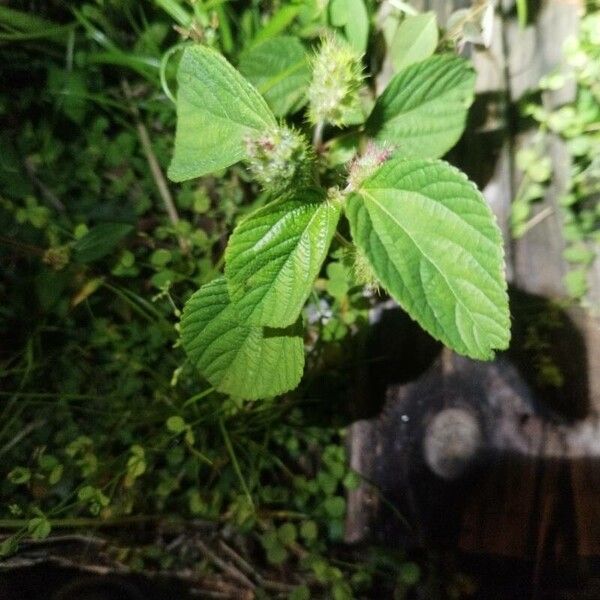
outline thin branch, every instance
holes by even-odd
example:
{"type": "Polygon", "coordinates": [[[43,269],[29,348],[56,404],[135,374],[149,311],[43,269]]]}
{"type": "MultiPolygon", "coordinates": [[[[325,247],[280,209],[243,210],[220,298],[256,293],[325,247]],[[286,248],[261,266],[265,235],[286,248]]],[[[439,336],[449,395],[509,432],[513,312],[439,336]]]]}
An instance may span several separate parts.
{"type": "Polygon", "coordinates": [[[521,236],[525,235],[529,231],[539,224],[555,212],[553,206],[548,206],[532,217],[530,220],[526,222],[521,233],[521,236]]]}
{"type": "Polygon", "coordinates": [[[218,567],[237,581],[251,590],[255,590],[256,586],[248,577],[232,564],[226,562],[214,553],[200,540],[196,540],[196,544],[205,555],[218,567]]]}
{"type": "Polygon", "coordinates": [[[40,428],[44,425],[46,421],[42,420],[37,420],[28,424],[7,443],[0,449],[0,457],[6,453],[13,447],[17,444],[24,438],[36,429],[40,428]]]}
{"type": "Polygon", "coordinates": [[[35,167],[31,158],[26,158],[24,162],[25,169],[30,180],[38,189],[43,198],[57,210],[64,213],[66,209],[65,206],[52,190],[51,190],[37,177],[35,167]]]}
{"type": "Polygon", "coordinates": [[[294,586],[284,583],[270,580],[265,578],[256,570],[241,556],[232,548],[222,540],[219,540],[219,546],[237,565],[241,569],[254,578],[261,587],[275,591],[287,593],[294,589],[294,586]]]}

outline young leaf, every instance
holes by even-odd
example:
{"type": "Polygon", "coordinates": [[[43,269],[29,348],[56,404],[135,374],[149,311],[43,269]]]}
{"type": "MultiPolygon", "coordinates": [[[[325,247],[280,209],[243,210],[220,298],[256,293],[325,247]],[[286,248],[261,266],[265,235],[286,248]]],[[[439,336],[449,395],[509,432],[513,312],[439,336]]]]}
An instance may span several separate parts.
{"type": "Polygon", "coordinates": [[[253,307],[243,300],[234,304],[230,301],[225,278],[219,278],[205,285],[193,295],[185,305],[181,322],[181,337],[183,346],[191,361],[218,391],[243,399],[254,399],[275,396],[296,387],[301,379],[304,363],[302,332],[295,326],[285,329],[268,329],[247,324],[248,313],[253,307]]]}
{"type": "Polygon", "coordinates": [[[311,77],[311,70],[305,49],[298,38],[289,36],[280,36],[251,47],[240,55],[239,70],[257,89],[264,97],[276,116],[283,116],[298,111],[307,101],[306,94],[311,77]]]}
{"type": "Polygon", "coordinates": [[[475,76],[472,68],[467,61],[457,56],[435,56],[409,66],[396,75],[378,99],[366,124],[367,132],[378,140],[395,144],[399,153],[403,156],[413,158],[435,158],[441,156],[457,142],[465,126],[467,112],[473,98],[475,76]]]}
{"type": "Polygon", "coordinates": [[[391,59],[395,69],[399,71],[414,63],[419,62],[431,56],[435,50],[438,42],[438,29],[435,15],[432,11],[423,14],[406,16],[398,28],[391,43],[390,52],[391,59]]]}
{"type": "Polygon", "coordinates": [[[344,26],[344,34],[350,45],[358,52],[362,54],[366,51],[368,42],[370,22],[367,9],[363,0],[346,0],[348,11],[348,19],[344,26]]]}
{"type": "Polygon", "coordinates": [[[328,5],[330,24],[334,27],[344,27],[348,21],[350,16],[349,13],[349,4],[348,0],[331,0],[328,5]]]}
{"type": "Polygon", "coordinates": [[[174,153],[167,175],[174,181],[182,181],[230,166],[245,157],[245,140],[277,125],[275,118],[265,101],[251,84],[244,79],[219,53],[205,46],[193,46],[185,49],[178,69],[177,122],[174,153]]]}
{"type": "Polygon", "coordinates": [[[301,3],[295,4],[289,3],[282,6],[277,10],[266,24],[256,35],[252,41],[254,45],[275,37],[283,32],[294,20],[303,9],[305,5],[301,3]]]}
{"type": "Polygon", "coordinates": [[[490,209],[474,185],[459,171],[442,161],[392,159],[364,182],[359,190],[347,199],[347,213],[355,242],[364,252],[381,282],[402,307],[432,335],[459,353],[478,359],[491,359],[494,349],[505,349],[509,341],[509,319],[501,235],[490,209]]]}
{"type": "Polygon", "coordinates": [[[306,189],[288,193],[287,196],[260,209],[251,215],[238,226],[231,237],[227,248],[225,273],[232,299],[245,298],[245,304],[253,306],[247,317],[248,323],[273,327],[286,327],[296,321],[324,261],[338,222],[340,208],[338,202],[326,200],[324,191],[315,189],[306,189]]]}
{"type": "Polygon", "coordinates": [[[364,0],[332,0],[329,4],[329,20],[332,26],[344,28],[344,37],[354,49],[361,54],[365,52],[367,47],[369,31],[369,15],[364,0]]]}

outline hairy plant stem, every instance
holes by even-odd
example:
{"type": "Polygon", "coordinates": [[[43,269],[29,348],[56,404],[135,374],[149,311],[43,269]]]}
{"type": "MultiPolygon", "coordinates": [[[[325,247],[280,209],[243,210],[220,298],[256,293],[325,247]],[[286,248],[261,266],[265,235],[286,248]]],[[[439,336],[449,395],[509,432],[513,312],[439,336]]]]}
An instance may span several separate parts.
{"type": "Polygon", "coordinates": [[[323,132],[325,123],[323,121],[319,121],[316,125],[313,134],[313,138],[312,143],[316,151],[318,152],[322,145],[323,141],[323,132]]]}

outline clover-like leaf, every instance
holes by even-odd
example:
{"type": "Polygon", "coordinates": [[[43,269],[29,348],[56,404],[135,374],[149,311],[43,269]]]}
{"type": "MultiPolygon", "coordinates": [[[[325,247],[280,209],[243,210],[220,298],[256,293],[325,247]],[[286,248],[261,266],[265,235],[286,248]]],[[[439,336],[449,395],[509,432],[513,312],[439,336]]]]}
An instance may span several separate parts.
{"type": "Polygon", "coordinates": [[[220,392],[244,399],[255,399],[275,396],[295,388],[301,379],[304,364],[303,339],[298,324],[286,329],[273,329],[249,325],[247,320],[248,312],[253,308],[243,299],[235,304],[230,301],[225,278],[219,278],[203,286],[186,302],[181,321],[181,337],[183,346],[191,361],[211,384],[220,392]]]}
{"type": "Polygon", "coordinates": [[[399,154],[408,158],[436,158],[446,153],[459,139],[465,126],[468,109],[473,100],[475,75],[473,69],[465,59],[448,55],[438,55],[408,66],[395,76],[378,99],[366,124],[367,133],[378,140],[394,144],[399,154]]]}
{"type": "Polygon", "coordinates": [[[277,126],[275,117],[258,91],[217,52],[205,46],[196,45],[185,49],[178,68],[177,121],[174,154],[168,172],[169,178],[175,181],[182,181],[203,175],[232,165],[246,156],[245,140],[277,126]]]}
{"type": "Polygon", "coordinates": [[[241,222],[232,235],[227,248],[225,273],[232,299],[245,298],[245,303],[252,306],[247,318],[249,323],[273,327],[286,327],[296,321],[326,256],[339,219],[340,206],[336,200],[327,200],[323,190],[313,189],[304,189],[290,192],[281,199],[263,207],[241,222]]]}
{"type": "Polygon", "coordinates": [[[495,349],[505,349],[509,341],[509,316],[501,235],[491,211],[474,185],[456,169],[440,160],[414,160],[392,159],[362,183],[360,189],[348,198],[346,210],[355,242],[362,249],[382,284],[412,318],[433,336],[460,353],[478,359],[491,359],[495,349]]]}

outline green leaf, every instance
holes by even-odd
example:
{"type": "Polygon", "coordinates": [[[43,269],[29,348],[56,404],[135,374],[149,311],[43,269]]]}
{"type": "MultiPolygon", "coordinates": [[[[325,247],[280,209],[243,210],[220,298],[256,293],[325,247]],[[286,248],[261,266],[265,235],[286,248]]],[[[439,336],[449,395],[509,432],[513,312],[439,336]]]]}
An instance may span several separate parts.
{"type": "Polygon", "coordinates": [[[390,45],[390,54],[392,62],[396,70],[401,70],[412,64],[423,60],[431,56],[437,47],[438,39],[438,29],[435,15],[432,11],[427,13],[411,16],[406,16],[398,28],[390,45]]]}
{"type": "Polygon", "coordinates": [[[0,557],[5,557],[10,555],[16,552],[18,548],[18,542],[17,544],[16,536],[12,536],[5,539],[0,545],[0,557]]]}
{"type": "Polygon", "coordinates": [[[576,243],[566,248],[562,255],[569,263],[574,263],[591,264],[596,257],[596,253],[584,243],[576,243]]]}
{"type": "Polygon", "coordinates": [[[303,5],[299,3],[297,4],[285,4],[279,9],[262,29],[258,32],[253,41],[253,43],[257,44],[277,36],[285,30],[294,20],[303,9],[303,5]]]}
{"type": "Polygon", "coordinates": [[[303,521],[300,526],[300,535],[305,541],[310,542],[316,540],[318,536],[318,527],[315,521],[310,520],[306,521],[303,521]]]}
{"type": "Polygon", "coordinates": [[[580,298],[584,296],[588,289],[587,276],[587,272],[585,268],[581,268],[577,269],[571,270],[564,276],[564,282],[568,292],[573,298],[580,298]]]}
{"type": "Polygon", "coordinates": [[[328,516],[332,518],[341,518],[344,516],[346,509],[346,502],[344,498],[340,496],[333,496],[328,498],[323,502],[323,506],[328,516]]]}
{"type": "Polygon", "coordinates": [[[219,278],[207,284],[195,293],[185,305],[181,322],[181,333],[182,343],[191,361],[218,391],[243,399],[254,399],[275,396],[294,388],[299,383],[304,366],[303,340],[297,326],[284,329],[272,329],[247,325],[248,313],[254,308],[243,300],[236,303],[230,302],[225,278],[219,278]]]}
{"type": "Polygon", "coordinates": [[[174,153],[168,174],[173,181],[182,181],[203,175],[230,166],[246,156],[245,140],[277,125],[276,120],[265,101],[253,86],[248,82],[217,52],[205,46],[187,47],[183,53],[178,71],[177,122],[174,153]]]}
{"type": "Polygon", "coordinates": [[[348,0],[330,0],[328,7],[330,24],[334,27],[341,27],[345,26],[349,19],[349,4],[348,0]]]}
{"type": "Polygon", "coordinates": [[[264,97],[276,116],[283,116],[298,111],[307,101],[306,93],[311,77],[311,71],[307,55],[303,46],[297,37],[282,36],[267,40],[246,50],[240,57],[239,70],[257,89],[264,97]]]}
{"type": "Polygon", "coordinates": [[[177,415],[174,415],[169,417],[166,421],[166,426],[169,431],[173,433],[181,433],[186,430],[187,426],[186,422],[182,417],[177,415]]]}
{"type": "Polygon", "coordinates": [[[368,42],[370,24],[367,9],[363,0],[346,0],[348,14],[348,18],[344,26],[344,34],[350,45],[358,52],[362,54],[366,51],[368,42]]]}
{"type": "Polygon", "coordinates": [[[417,563],[411,562],[405,562],[400,565],[399,572],[399,577],[403,583],[409,586],[413,586],[417,584],[421,577],[421,572],[420,568],[417,563]]]}
{"type": "Polygon", "coordinates": [[[47,538],[51,531],[51,525],[45,516],[39,516],[33,518],[28,521],[27,525],[27,529],[32,538],[36,540],[41,540],[47,538]]]}
{"type": "Polygon", "coordinates": [[[293,589],[290,594],[289,600],[309,600],[311,596],[309,587],[303,584],[293,589]]]}
{"type": "Polygon", "coordinates": [[[396,75],[378,99],[366,124],[367,133],[378,140],[395,144],[400,155],[412,158],[435,158],[441,156],[457,142],[465,126],[468,109],[473,99],[475,74],[468,62],[455,56],[442,55],[433,57],[409,66],[396,75]]]}
{"type": "Polygon", "coordinates": [[[123,238],[127,236],[133,229],[133,225],[122,223],[102,223],[92,228],[82,237],[76,241],[73,247],[74,258],[77,262],[84,263],[92,262],[105,256],[113,250],[123,238]]]}
{"type": "Polygon", "coordinates": [[[288,557],[288,553],[284,546],[278,543],[268,548],[267,553],[267,558],[268,562],[274,565],[279,565],[283,563],[288,557]]]}
{"type": "Polygon", "coordinates": [[[273,327],[286,327],[296,321],[325,259],[338,222],[340,209],[338,201],[326,201],[324,190],[303,189],[297,192],[292,192],[283,198],[260,209],[241,222],[232,235],[227,248],[225,273],[232,299],[245,298],[245,305],[252,307],[247,317],[248,323],[273,327]]]}
{"type": "Polygon", "coordinates": [[[30,469],[21,466],[17,466],[10,471],[7,476],[8,480],[12,483],[16,485],[24,484],[28,482],[31,478],[31,473],[30,469]]]}
{"type": "Polygon", "coordinates": [[[297,530],[296,526],[292,523],[285,523],[278,528],[277,533],[280,542],[285,545],[291,545],[295,543],[297,538],[297,530]]]}
{"type": "Polygon", "coordinates": [[[331,0],[329,7],[329,21],[332,26],[343,28],[344,32],[344,36],[351,46],[358,52],[362,54],[366,51],[368,40],[370,24],[368,11],[363,0],[331,0]]]}
{"type": "Polygon", "coordinates": [[[460,353],[478,359],[492,359],[495,349],[507,348],[509,340],[509,317],[501,235],[491,211],[474,185],[458,170],[442,161],[392,159],[364,182],[359,190],[347,199],[347,213],[355,242],[364,252],[380,281],[411,317],[433,336],[460,353]]]}

